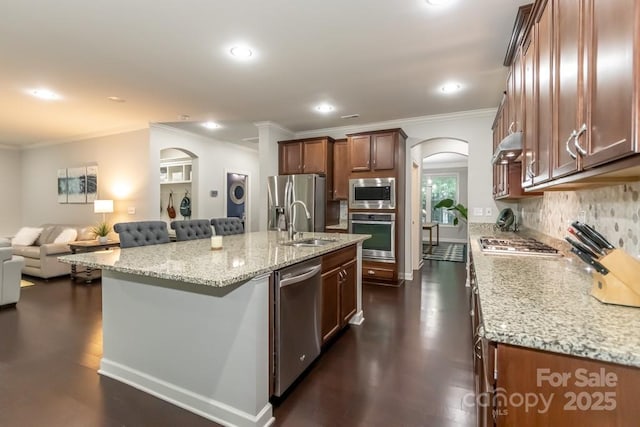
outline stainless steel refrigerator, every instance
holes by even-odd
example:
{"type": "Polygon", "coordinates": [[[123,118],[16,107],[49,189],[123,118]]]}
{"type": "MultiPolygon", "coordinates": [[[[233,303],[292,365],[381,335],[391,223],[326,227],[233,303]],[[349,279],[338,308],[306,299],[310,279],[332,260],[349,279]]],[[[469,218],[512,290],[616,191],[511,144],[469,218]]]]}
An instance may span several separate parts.
{"type": "Polygon", "coordinates": [[[316,174],[299,174],[297,175],[284,175],[268,177],[268,222],[267,226],[269,230],[277,230],[279,223],[282,230],[283,220],[287,227],[290,221],[288,217],[290,204],[294,201],[301,201],[307,208],[311,219],[307,219],[304,207],[299,203],[294,204],[291,210],[294,221],[295,231],[301,232],[308,231],[317,231],[321,232],[325,230],[326,188],[326,178],[316,174]],[[290,194],[286,194],[286,188],[290,186],[290,194]],[[289,200],[285,199],[289,196],[289,200]]]}

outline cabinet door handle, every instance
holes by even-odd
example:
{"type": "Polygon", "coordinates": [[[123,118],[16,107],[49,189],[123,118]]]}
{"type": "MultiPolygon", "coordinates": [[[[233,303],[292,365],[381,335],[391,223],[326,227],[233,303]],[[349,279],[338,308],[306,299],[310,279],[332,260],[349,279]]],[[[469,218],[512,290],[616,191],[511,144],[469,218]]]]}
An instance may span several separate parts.
{"type": "Polygon", "coordinates": [[[574,145],[576,149],[577,152],[583,157],[587,155],[587,151],[580,146],[579,140],[580,136],[587,131],[587,125],[583,124],[581,128],[579,130],[574,139],[574,145]]]}
{"type": "Polygon", "coordinates": [[[527,168],[527,174],[529,178],[533,179],[535,176],[534,172],[533,171],[533,166],[536,161],[534,158],[530,163],[527,168]]]}
{"type": "Polygon", "coordinates": [[[566,142],[565,146],[566,150],[572,159],[577,159],[577,155],[571,151],[570,146],[570,141],[576,137],[577,135],[577,131],[575,130],[573,130],[566,142]]]}
{"type": "Polygon", "coordinates": [[[369,270],[368,269],[367,274],[371,275],[375,275],[375,271],[373,270],[369,270]]]}
{"type": "Polygon", "coordinates": [[[474,344],[474,352],[477,359],[482,360],[482,351],[481,347],[482,343],[481,344],[482,337],[478,336],[477,335],[474,344]]]}

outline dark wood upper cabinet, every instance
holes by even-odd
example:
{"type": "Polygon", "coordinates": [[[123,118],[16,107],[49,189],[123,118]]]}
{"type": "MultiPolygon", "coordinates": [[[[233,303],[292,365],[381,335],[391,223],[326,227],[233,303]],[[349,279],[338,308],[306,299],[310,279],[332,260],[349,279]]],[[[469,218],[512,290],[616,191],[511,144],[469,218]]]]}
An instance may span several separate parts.
{"type": "Polygon", "coordinates": [[[556,137],[552,156],[553,162],[552,177],[556,178],[578,171],[577,156],[574,141],[581,123],[585,121],[583,106],[582,86],[583,82],[582,72],[583,68],[582,42],[580,36],[583,29],[581,21],[581,13],[583,13],[582,0],[553,0],[554,20],[555,51],[554,110],[556,117],[556,137]]]}
{"type": "MultiPolygon", "coordinates": [[[[547,188],[564,189],[606,184],[637,177],[640,166],[640,147],[638,143],[640,119],[640,37],[640,0],[599,1],[593,0],[537,0],[523,35],[520,47],[522,66],[522,103],[518,102],[517,52],[513,53],[514,63],[510,70],[507,85],[507,131],[519,130],[517,125],[522,121],[524,133],[522,164],[522,182],[528,194],[547,188]]],[[[500,180],[505,176],[498,167],[494,173],[494,194],[501,194],[500,180]]],[[[494,122],[494,139],[498,128],[494,122]]],[[[521,38],[512,36],[512,40],[521,38]]]]}
{"type": "Polygon", "coordinates": [[[348,185],[350,168],[349,155],[349,147],[346,139],[342,139],[340,140],[336,140],[334,144],[334,165],[333,169],[334,183],[333,200],[348,200],[348,185]]]}
{"type": "Polygon", "coordinates": [[[400,129],[385,130],[348,135],[349,152],[351,168],[351,172],[362,172],[385,171],[382,176],[393,176],[394,171],[398,170],[400,163],[403,159],[398,159],[397,157],[400,150],[400,144],[403,144],[406,138],[406,134],[400,129]]]}
{"type": "MultiPolygon", "coordinates": [[[[297,174],[309,174],[314,173],[326,176],[326,200],[330,202],[333,198],[333,169],[334,165],[333,152],[334,139],[330,137],[320,137],[296,140],[278,141],[279,159],[279,165],[278,169],[280,175],[297,174]]],[[[330,220],[328,216],[326,220],[330,220]]]]}
{"type": "Polygon", "coordinates": [[[349,144],[350,149],[349,152],[351,167],[351,171],[369,171],[371,168],[370,164],[371,158],[371,135],[360,135],[356,136],[350,137],[349,144]]]}
{"type": "Polygon", "coordinates": [[[391,133],[377,134],[372,135],[372,144],[373,148],[372,159],[372,170],[391,170],[395,168],[395,163],[396,147],[395,143],[396,139],[396,133],[390,132],[391,133]]]}
{"type": "Polygon", "coordinates": [[[291,142],[287,143],[279,143],[279,175],[296,174],[304,173],[302,171],[303,146],[301,142],[291,142]]]}
{"type": "MultiPolygon", "coordinates": [[[[638,143],[634,140],[633,133],[638,114],[638,73],[637,63],[634,74],[634,59],[638,61],[639,34],[638,25],[638,1],[632,0],[600,1],[588,0],[585,12],[585,36],[587,72],[586,76],[587,102],[590,112],[586,126],[588,130],[578,142],[586,152],[583,159],[583,167],[588,168],[638,152],[638,143]],[[634,39],[637,45],[634,53],[634,39]]],[[[576,147],[579,156],[581,151],[576,147]]]]}
{"type": "Polygon", "coordinates": [[[327,144],[325,139],[320,139],[318,140],[314,140],[306,141],[302,144],[303,148],[303,165],[302,167],[303,173],[310,173],[323,174],[327,172],[327,144]]]}
{"type": "MultiPolygon", "coordinates": [[[[550,0],[537,16],[532,36],[535,59],[534,85],[535,89],[533,110],[536,132],[533,143],[536,147],[537,151],[529,170],[533,172],[533,184],[539,184],[550,180],[551,151],[553,143],[553,16],[550,0]]],[[[526,110],[525,114],[529,114],[530,110],[526,110]]]]}
{"type": "Polygon", "coordinates": [[[528,187],[533,185],[533,180],[535,173],[534,167],[537,162],[538,156],[538,149],[536,121],[537,116],[535,109],[535,80],[534,76],[535,68],[535,45],[530,40],[523,49],[523,102],[524,106],[523,125],[523,130],[522,171],[522,187],[528,187]]]}
{"type": "Polygon", "coordinates": [[[329,137],[323,137],[321,138],[311,138],[298,140],[282,141],[279,142],[279,174],[300,174],[305,173],[328,174],[333,168],[333,146],[334,140],[329,137]]]}

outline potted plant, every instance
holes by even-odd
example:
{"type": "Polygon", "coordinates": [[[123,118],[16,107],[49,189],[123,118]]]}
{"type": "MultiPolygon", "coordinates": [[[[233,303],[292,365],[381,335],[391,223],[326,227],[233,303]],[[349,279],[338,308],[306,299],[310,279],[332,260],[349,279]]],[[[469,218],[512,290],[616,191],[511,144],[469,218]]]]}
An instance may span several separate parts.
{"type": "Polygon", "coordinates": [[[100,222],[100,223],[92,228],[92,231],[100,243],[103,244],[107,243],[108,239],[108,234],[112,231],[112,227],[106,222],[100,222]]]}
{"type": "Polygon", "coordinates": [[[459,221],[459,218],[461,218],[466,222],[468,218],[468,209],[464,205],[457,203],[452,199],[443,199],[437,203],[434,207],[436,209],[440,208],[444,208],[452,212],[455,216],[453,220],[453,225],[458,225],[459,221]]]}

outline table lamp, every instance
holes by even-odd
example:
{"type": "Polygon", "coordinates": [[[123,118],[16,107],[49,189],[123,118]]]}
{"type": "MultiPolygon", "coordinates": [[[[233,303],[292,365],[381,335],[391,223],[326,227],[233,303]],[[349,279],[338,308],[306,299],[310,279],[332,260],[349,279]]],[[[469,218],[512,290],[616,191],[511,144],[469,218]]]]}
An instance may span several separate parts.
{"type": "Polygon", "coordinates": [[[103,215],[103,222],[106,222],[106,213],[113,213],[114,210],[113,205],[113,200],[94,200],[94,213],[102,213],[103,215]]]}

